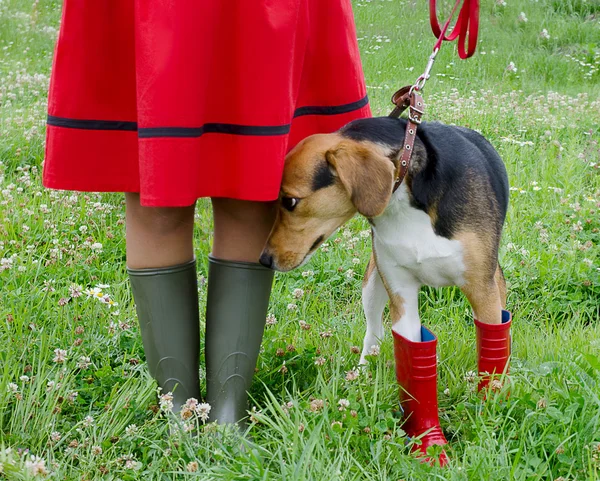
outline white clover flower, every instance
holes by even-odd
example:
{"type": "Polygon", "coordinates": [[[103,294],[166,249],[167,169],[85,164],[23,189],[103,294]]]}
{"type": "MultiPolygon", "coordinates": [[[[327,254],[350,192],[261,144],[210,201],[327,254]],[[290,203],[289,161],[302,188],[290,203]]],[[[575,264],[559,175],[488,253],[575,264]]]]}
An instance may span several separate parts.
{"type": "Polygon", "coordinates": [[[12,257],[10,258],[4,258],[0,259],[0,272],[12,268],[13,264],[13,259],[12,257]]]}
{"type": "Polygon", "coordinates": [[[340,399],[338,402],[339,408],[337,408],[341,411],[345,411],[350,405],[350,401],[346,399],[340,399]]]}
{"type": "Polygon", "coordinates": [[[45,460],[42,458],[32,455],[31,455],[29,459],[25,461],[25,469],[33,476],[41,475],[44,476],[48,475],[49,473],[45,465],[45,460]]]}
{"type": "Polygon", "coordinates": [[[200,403],[196,408],[196,412],[197,414],[204,423],[208,420],[210,411],[211,411],[211,407],[210,404],[206,403],[200,403]]]}
{"type": "Polygon", "coordinates": [[[76,366],[78,369],[85,370],[91,365],[91,359],[88,357],[84,356],[80,356],[79,360],[76,366]]]}
{"type": "Polygon", "coordinates": [[[127,469],[133,469],[131,470],[138,469],[141,465],[141,463],[137,462],[133,457],[132,455],[128,455],[123,458],[124,462],[124,467],[127,469]]]}
{"type": "Polygon", "coordinates": [[[199,403],[197,399],[195,398],[189,398],[184,405],[184,407],[194,410],[196,409],[199,403]]]}
{"type": "Polygon", "coordinates": [[[324,365],[326,362],[326,358],[321,356],[317,358],[316,358],[314,362],[315,365],[320,366],[324,365]]]}
{"type": "Polygon", "coordinates": [[[70,297],[74,298],[78,298],[82,295],[83,289],[80,285],[72,284],[69,288],[69,293],[70,297]]]}
{"type": "Polygon", "coordinates": [[[67,352],[66,350],[58,349],[58,348],[54,350],[55,358],[54,356],[53,361],[56,363],[63,363],[66,361],[67,357],[67,352]]]}
{"type": "Polygon", "coordinates": [[[498,379],[492,379],[490,383],[489,384],[491,390],[495,392],[499,391],[501,390],[503,386],[502,382],[498,379]]]}
{"type": "Polygon", "coordinates": [[[170,391],[166,393],[159,396],[159,406],[161,411],[166,412],[171,412],[173,408],[173,395],[170,391]]]}
{"type": "Polygon", "coordinates": [[[321,399],[314,399],[310,402],[309,409],[312,412],[316,412],[320,411],[324,408],[325,404],[325,402],[321,399]]]}
{"type": "Polygon", "coordinates": [[[127,436],[133,436],[138,433],[138,428],[136,424],[130,424],[125,428],[125,432],[127,436]]]}

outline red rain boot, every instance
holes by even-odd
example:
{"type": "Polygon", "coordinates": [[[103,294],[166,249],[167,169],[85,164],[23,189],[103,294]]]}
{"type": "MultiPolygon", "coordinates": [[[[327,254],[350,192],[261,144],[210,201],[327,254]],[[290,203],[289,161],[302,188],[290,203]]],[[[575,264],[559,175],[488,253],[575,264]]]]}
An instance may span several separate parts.
{"type": "MultiPolygon", "coordinates": [[[[410,437],[421,437],[421,446],[415,445],[412,451],[417,451],[427,458],[423,460],[431,464],[434,460],[427,457],[427,448],[433,444],[443,445],[448,444],[441,429],[438,414],[437,389],[437,366],[436,351],[437,339],[427,328],[421,327],[421,342],[410,341],[399,334],[393,331],[397,381],[401,387],[400,392],[400,398],[406,420],[403,428],[410,437]]],[[[444,450],[438,459],[441,466],[445,466],[449,460],[444,450]]]]}
{"type": "MultiPolygon", "coordinates": [[[[511,348],[510,325],[511,327],[511,313],[507,311],[502,310],[502,324],[487,324],[474,319],[476,330],[478,361],[478,373],[483,376],[479,383],[478,388],[479,391],[486,388],[494,378],[508,372],[508,364],[511,348]]],[[[496,390],[493,384],[489,388],[496,390]]]]}

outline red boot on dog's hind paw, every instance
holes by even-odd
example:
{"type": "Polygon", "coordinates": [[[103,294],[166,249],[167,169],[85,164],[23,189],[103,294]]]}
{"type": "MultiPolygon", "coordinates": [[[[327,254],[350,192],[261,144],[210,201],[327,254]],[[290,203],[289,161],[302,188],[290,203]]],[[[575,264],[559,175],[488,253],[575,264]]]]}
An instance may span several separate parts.
{"type": "Polygon", "coordinates": [[[502,324],[486,324],[475,319],[478,361],[478,372],[483,376],[478,385],[478,391],[490,389],[496,391],[502,388],[498,378],[505,373],[508,373],[508,366],[511,349],[511,337],[510,332],[512,317],[510,312],[502,310],[502,324]]]}
{"type": "MultiPolygon", "coordinates": [[[[427,448],[433,445],[446,445],[447,443],[439,423],[437,393],[437,364],[436,353],[437,339],[427,328],[421,327],[421,342],[414,342],[393,331],[397,381],[400,386],[400,399],[406,419],[403,428],[409,437],[420,437],[421,445],[413,445],[413,451],[419,451],[424,457],[423,461],[432,464],[436,461],[427,456],[427,448]]],[[[448,458],[444,450],[437,459],[441,466],[448,464],[448,458]]]]}

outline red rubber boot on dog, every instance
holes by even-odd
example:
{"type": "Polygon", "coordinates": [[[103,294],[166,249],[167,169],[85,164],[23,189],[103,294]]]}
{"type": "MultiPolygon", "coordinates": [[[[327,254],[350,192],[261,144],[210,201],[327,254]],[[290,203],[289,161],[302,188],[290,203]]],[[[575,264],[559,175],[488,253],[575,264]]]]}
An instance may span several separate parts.
{"type": "Polygon", "coordinates": [[[501,386],[495,386],[494,381],[499,382],[493,378],[501,376],[504,372],[508,373],[508,365],[511,348],[511,338],[510,334],[511,318],[511,313],[507,311],[502,310],[502,324],[488,324],[475,320],[477,344],[478,362],[478,371],[482,378],[479,383],[478,388],[479,391],[485,389],[490,385],[491,390],[498,390],[501,386]]]}
{"type": "MultiPolygon", "coordinates": [[[[437,393],[437,364],[436,353],[437,339],[427,328],[421,327],[421,342],[410,341],[399,334],[393,331],[396,368],[396,377],[400,387],[400,398],[406,421],[403,428],[410,437],[418,437],[422,435],[420,446],[415,445],[413,450],[419,452],[425,457],[424,462],[433,463],[433,459],[427,457],[427,447],[434,445],[443,445],[448,444],[439,424],[437,393]]],[[[448,459],[444,450],[438,459],[441,466],[447,465],[448,459]]]]}

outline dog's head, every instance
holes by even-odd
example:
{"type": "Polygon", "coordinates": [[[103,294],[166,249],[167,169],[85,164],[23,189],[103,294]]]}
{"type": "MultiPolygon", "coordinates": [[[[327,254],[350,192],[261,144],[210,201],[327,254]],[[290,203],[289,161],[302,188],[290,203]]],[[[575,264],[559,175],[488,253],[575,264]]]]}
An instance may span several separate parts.
{"type": "Polygon", "coordinates": [[[320,245],[343,224],[354,216],[357,212],[369,218],[376,217],[384,211],[391,197],[395,168],[384,147],[374,142],[354,140],[337,132],[330,134],[319,134],[308,137],[297,145],[286,157],[276,221],[260,259],[262,264],[280,271],[288,271],[306,262],[320,245]]]}

